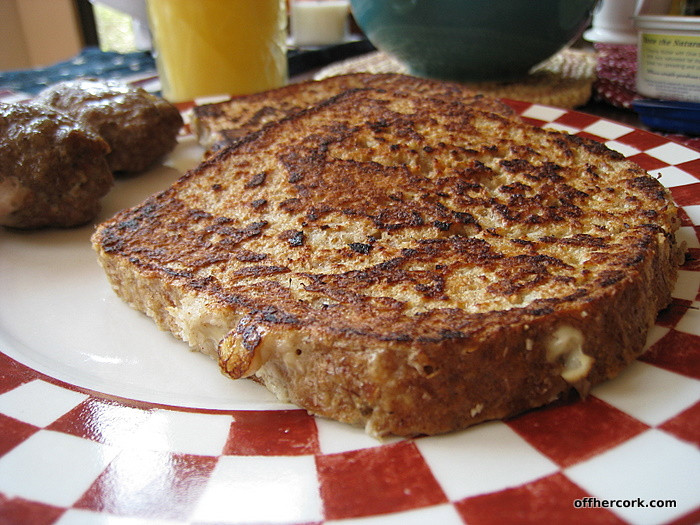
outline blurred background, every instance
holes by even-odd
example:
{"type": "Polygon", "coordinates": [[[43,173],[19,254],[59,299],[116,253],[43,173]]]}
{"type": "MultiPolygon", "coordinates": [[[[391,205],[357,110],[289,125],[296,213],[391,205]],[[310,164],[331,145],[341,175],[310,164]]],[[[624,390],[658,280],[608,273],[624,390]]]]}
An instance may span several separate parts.
{"type": "MultiPolygon", "coordinates": [[[[22,69],[46,66],[75,56],[86,46],[98,47],[103,51],[126,53],[150,49],[151,44],[146,19],[145,0],[0,0],[0,31],[5,45],[0,46],[0,70],[22,69]]],[[[359,29],[351,23],[351,31],[358,33],[359,29]]]]}
{"type": "MultiPolygon", "coordinates": [[[[147,22],[145,0],[0,0],[0,30],[4,45],[0,47],[0,93],[32,94],[46,85],[72,75],[107,76],[146,83],[155,73],[150,33],[147,22]]],[[[556,55],[534,74],[513,85],[476,85],[478,89],[496,96],[582,110],[637,125],[639,120],[632,107],[639,94],[636,88],[638,52],[631,16],[625,15],[624,23],[630,28],[615,28],[615,31],[631,32],[631,41],[609,39],[610,27],[596,27],[595,16],[588,30],[571,47],[556,55]]],[[[377,41],[369,42],[350,14],[344,39],[332,45],[311,45],[289,33],[287,54],[290,78],[294,80],[352,72],[359,70],[378,73],[404,70],[384,53],[374,53],[377,41]]],[[[601,0],[596,14],[628,4],[630,13],[635,4],[664,4],[664,14],[685,15],[694,25],[690,35],[697,35],[700,0],[601,0]]],[[[697,135],[699,107],[694,100],[691,134],[697,135]]],[[[291,15],[302,0],[286,0],[291,15]]],[[[338,3],[342,0],[318,0],[315,4],[338,3]]],[[[159,84],[143,86],[157,92],[159,84]]],[[[681,113],[687,117],[689,109],[684,107],[681,113]]]]}
{"type": "Polygon", "coordinates": [[[16,69],[43,66],[74,56],[86,45],[97,45],[98,40],[92,6],[88,0],[1,0],[0,5],[0,32],[3,36],[4,45],[0,47],[0,70],[16,69]]]}

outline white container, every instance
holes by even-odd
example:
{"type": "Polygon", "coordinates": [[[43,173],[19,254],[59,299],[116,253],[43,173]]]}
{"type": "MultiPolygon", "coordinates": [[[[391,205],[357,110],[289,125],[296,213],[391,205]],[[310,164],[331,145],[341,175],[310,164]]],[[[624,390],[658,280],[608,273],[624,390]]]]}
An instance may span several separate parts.
{"type": "Polygon", "coordinates": [[[349,0],[292,0],[290,7],[290,25],[293,44],[299,46],[322,46],[342,43],[346,39],[349,14],[350,10],[349,0]]]}
{"type": "Polygon", "coordinates": [[[637,91],[640,95],[650,98],[691,102],[700,102],[700,17],[680,16],[637,16],[634,21],[638,31],[638,68],[636,82],[637,91]]]}

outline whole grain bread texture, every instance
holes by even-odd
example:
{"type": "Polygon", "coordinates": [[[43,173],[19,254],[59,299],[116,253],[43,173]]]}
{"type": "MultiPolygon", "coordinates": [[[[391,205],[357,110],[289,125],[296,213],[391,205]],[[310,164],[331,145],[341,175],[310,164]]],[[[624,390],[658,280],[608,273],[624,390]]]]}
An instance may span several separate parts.
{"type": "Polygon", "coordinates": [[[247,134],[258,130],[268,124],[312,106],[347,90],[367,88],[387,90],[391,92],[460,100],[473,106],[514,118],[518,118],[516,114],[508,105],[493,97],[486,97],[461,84],[441,81],[401,74],[388,73],[384,74],[352,73],[296,83],[260,93],[236,96],[222,102],[200,105],[193,108],[191,127],[199,142],[209,154],[237,142],[247,134]]]}
{"type": "Polygon", "coordinates": [[[575,393],[586,395],[591,386],[615,376],[643,352],[647,332],[659,310],[667,305],[684,249],[675,241],[678,217],[668,191],[638,166],[597,142],[532,126],[467,101],[385,90],[351,90],[260,129],[211,157],[168,188],[100,225],[92,238],[99,260],[118,296],[196,349],[214,357],[230,378],[253,378],[276,395],[317,415],[364,427],[372,435],[430,435],[461,429],[486,420],[506,418],[575,393]]]}

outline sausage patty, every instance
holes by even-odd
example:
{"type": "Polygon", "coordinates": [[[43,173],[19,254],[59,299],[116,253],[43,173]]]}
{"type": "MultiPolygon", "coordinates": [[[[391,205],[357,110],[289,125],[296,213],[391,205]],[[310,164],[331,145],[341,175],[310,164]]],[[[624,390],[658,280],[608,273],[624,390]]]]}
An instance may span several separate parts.
{"type": "Polygon", "coordinates": [[[125,172],[132,173],[144,171],[176,146],[177,135],[183,123],[179,110],[167,101],[140,88],[114,81],[74,80],[59,83],[44,90],[35,97],[35,102],[51,106],[68,114],[103,137],[112,149],[107,158],[110,169],[114,172],[125,172]]]}
{"type": "Polygon", "coordinates": [[[85,223],[97,216],[100,206],[100,200],[109,190],[113,183],[113,176],[105,159],[110,147],[99,135],[83,127],[72,118],[51,108],[30,104],[0,104],[0,225],[19,228],[70,227],[85,223]]]}

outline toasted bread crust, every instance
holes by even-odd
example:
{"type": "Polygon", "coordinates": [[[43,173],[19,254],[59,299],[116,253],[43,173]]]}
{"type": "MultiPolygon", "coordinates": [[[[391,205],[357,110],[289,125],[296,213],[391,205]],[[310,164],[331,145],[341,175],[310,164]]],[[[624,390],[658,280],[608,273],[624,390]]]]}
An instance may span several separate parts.
{"type": "Polygon", "coordinates": [[[373,435],[415,435],[445,432],[544,405],[574,390],[585,395],[592,385],[614,376],[642,352],[647,330],[669,299],[683,250],[675,243],[676,210],[665,188],[636,165],[598,143],[532,126],[464,102],[387,90],[348,91],[261,129],[207,160],[168,189],[99,226],[92,240],[100,261],[117,293],[134,307],[147,313],[163,328],[218,359],[223,372],[234,378],[253,377],[277,395],[319,415],[365,426],[373,435]]]}
{"type": "Polygon", "coordinates": [[[515,112],[507,105],[494,98],[482,96],[475,91],[456,83],[445,82],[399,74],[390,73],[384,74],[355,73],[335,76],[320,80],[310,80],[289,85],[265,92],[233,97],[227,101],[197,106],[193,109],[192,128],[202,146],[214,152],[236,142],[249,133],[257,131],[266,125],[298,112],[348,90],[369,88],[451,99],[456,99],[485,110],[516,118],[515,112]]]}

